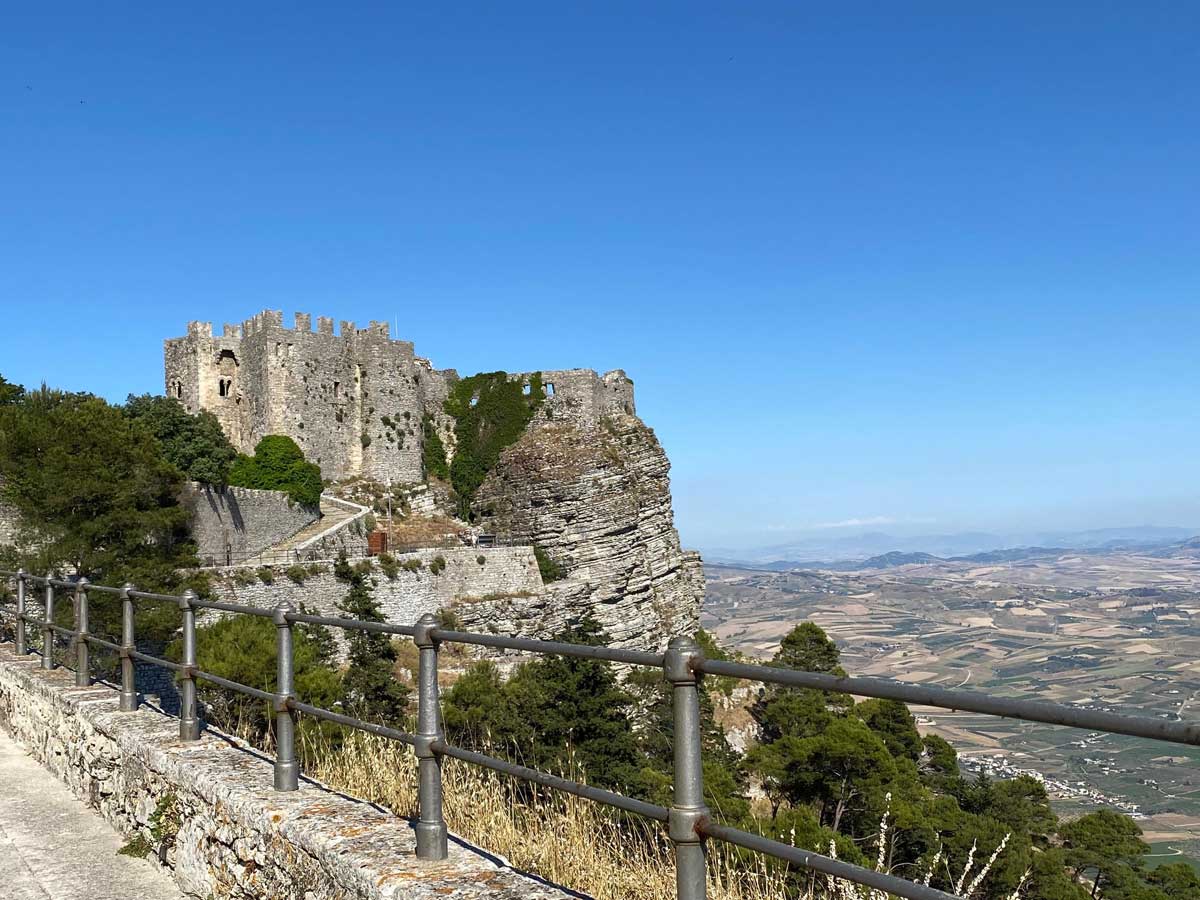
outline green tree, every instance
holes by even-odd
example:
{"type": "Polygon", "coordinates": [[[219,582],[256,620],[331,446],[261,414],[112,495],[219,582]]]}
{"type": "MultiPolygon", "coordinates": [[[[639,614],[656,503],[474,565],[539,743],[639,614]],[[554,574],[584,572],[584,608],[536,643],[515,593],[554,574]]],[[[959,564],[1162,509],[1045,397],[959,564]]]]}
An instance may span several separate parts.
{"type": "Polygon", "coordinates": [[[1177,862],[1162,865],[1150,872],[1146,878],[1147,883],[1160,890],[1171,900],[1197,900],[1200,896],[1200,875],[1187,863],[1177,862]]]}
{"type": "Polygon", "coordinates": [[[4,406],[16,404],[22,402],[25,396],[25,390],[22,385],[10,383],[2,376],[0,376],[0,406],[4,406]]]}
{"type": "Polygon", "coordinates": [[[898,701],[878,699],[869,699],[857,704],[854,708],[854,714],[882,739],[893,757],[905,756],[914,761],[920,758],[923,748],[922,739],[916,728],[913,718],[904,704],[898,701]]]}
{"type": "MultiPolygon", "coordinates": [[[[277,669],[276,650],[277,626],[269,619],[251,616],[233,616],[201,625],[196,632],[197,665],[205,671],[264,691],[275,692],[277,669]]],[[[296,625],[293,636],[294,693],[304,702],[327,709],[336,705],[342,698],[341,680],[333,666],[332,641],[327,631],[319,626],[296,625]]],[[[203,702],[208,720],[222,730],[242,737],[260,746],[273,731],[274,715],[270,704],[199,680],[197,688],[198,697],[203,702]]],[[[305,734],[311,736],[318,732],[331,736],[333,731],[314,720],[304,719],[301,726],[305,734]]],[[[168,648],[168,656],[179,660],[181,647],[178,640],[168,648]]]]}
{"type": "Polygon", "coordinates": [[[772,660],[772,665],[803,671],[831,674],[842,676],[846,674],[839,662],[840,653],[836,645],[819,626],[811,622],[805,622],[794,627],[782,640],[779,649],[772,660]]]}
{"type": "Polygon", "coordinates": [[[504,682],[494,662],[486,660],[473,664],[442,697],[443,719],[447,736],[453,742],[464,746],[491,748],[510,746],[514,739],[514,716],[509,703],[504,682]]]}
{"type": "MultiPolygon", "coordinates": [[[[673,767],[673,688],[659,670],[636,669],[627,677],[626,686],[635,700],[635,728],[639,746],[651,768],[643,774],[643,792],[664,806],[670,803],[673,767]]],[[[742,758],[730,748],[724,730],[716,721],[712,697],[706,687],[707,677],[701,681],[699,692],[701,723],[701,748],[706,801],[724,822],[742,820],[749,813],[749,803],[746,797],[747,777],[742,758]]]]}
{"type": "MultiPolygon", "coordinates": [[[[395,677],[396,651],[387,635],[358,629],[347,630],[348,652],[348,665],[343,676],[344,703],[352,716],[383,724],[402,722],[407,718],[408,688],[395,677]]],[[[350,564],[343,553],[335,563],[334,572],[337,578],[348,585],[348,592],[337,607],[345,617],[370,622],[385,622],[382,611],[374,597],[366,572],[350,564]]]]}
{"type": "Polygon", "coordinates": [[[177,399],[146,394],[139,396],[129,395],[124,408],[125,414],[132,420],[141,424],[160,442],[164,458],[179,470],[190,480],[214,484],[226,484],[230,467],[238,455],[211,411],[203,410],[195,415],[189,414],[177,399]]]}
{"type": "MultiPolygon", "coordinates": [[[[631,724],[632,696],[620,687],[611,665],[601,660],[551,656],[538,658],[521,664],[503,684],[493,667],[477,666],[443,697],[445,721],[450,732],[481,747],[505,746],[524,764],[547,771],[582,772],[591,783],[610,788],[637,787],[647,766],[631,724]]],[[[559,641],[597,645],[607,642],[607,637],[594,619],[586,618],[556,637],[559,641]]]]}
{"type": "Polygon", "coordinates": [[[258,442],[253,456],[239,455],[229,469],[229,484],[253,489],[282,491],[287,493],[293,502],[310,507],[319,506],[322,485],[319,466],[306,460],[297,444],[289,437],[269,434],[258,442]]]}
{"type": "Polygon", "coordinates": [[[16,508],[30,548],[18,561],[34,571],[45,571],[67,565],[96,583],[118,585],[128,580],[149,591],[175,589],[185,581],[176,570],[196,563],[194,546],[189,538],[187,512],[177,501],[182,475],[162,457],[160,445],[147,430],[99,398],[41,388],[18,402],[0,406],[0,475],[4,498],[16,508]]]}
{"type": "Polygon", "coordinates": [[[1067,850],[1065,864],[1072,869],[1075,879],[1090,877],[1093,883],[1091,894],[1095,897],[1106,883],[1128,882],[1127,875],[1139,869],[1150,846],[1141,839],[1141,830],[1131,817],[1103,809],[1085,815],[1063,825],[1059,831],[1067,850]]]}

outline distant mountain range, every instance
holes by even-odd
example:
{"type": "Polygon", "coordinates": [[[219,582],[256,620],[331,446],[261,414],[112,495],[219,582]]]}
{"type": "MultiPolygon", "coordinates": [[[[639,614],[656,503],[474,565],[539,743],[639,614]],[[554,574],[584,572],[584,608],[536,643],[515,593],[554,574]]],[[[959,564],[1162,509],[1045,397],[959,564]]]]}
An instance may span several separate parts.
{"type": "Polygon", "coordinates": [[[952,560],[985,563],[996,563],[1078,551],[1184,548],[1200,549],[1200,528],[1152,526],[1131,526],[1070,532],[1049,532],[1014,535],[974,532],[938,535],[901,536],[878,532],[833,538],[817,537],[784,544],[746,550],[725,550],[714,548],[704,551],[704,559],[710,563],[742,565],[773,570],[797,568],[829,568],[850,570],[891,567],[914,563],[952,560]]]}

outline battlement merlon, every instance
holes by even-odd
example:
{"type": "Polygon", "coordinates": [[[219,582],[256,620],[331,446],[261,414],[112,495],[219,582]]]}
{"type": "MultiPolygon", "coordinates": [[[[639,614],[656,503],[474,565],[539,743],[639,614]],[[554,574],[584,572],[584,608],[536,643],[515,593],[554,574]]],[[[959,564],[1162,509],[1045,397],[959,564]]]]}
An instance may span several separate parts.
{"type": "MultiPolygon", "coordinates": [[[[288,327],[283,324],[283,313],[279,310],[263,310],[239,324],[224,323],[222,337],[241,339],[261,332],[267,329],[274,329],[302,334],[313,334],[311,313],[294,312],[294,326],[288,327]]],[[[401,345],[411,351],[412,342],[394,339],[390,336],[390,324],[386,321],[371,320],[366,329],[359,330],[353,320],[342,320],[336,336],[349,339],[380,339],[391,344],[401,345]]],[[[186,337],[211,339],[214,335],[212,322],[193,321],[188,323],[186,337]]],[[[335,335],[334,320],[329,317],[321,316],[316,319],[316,334],[335,335]]]]}

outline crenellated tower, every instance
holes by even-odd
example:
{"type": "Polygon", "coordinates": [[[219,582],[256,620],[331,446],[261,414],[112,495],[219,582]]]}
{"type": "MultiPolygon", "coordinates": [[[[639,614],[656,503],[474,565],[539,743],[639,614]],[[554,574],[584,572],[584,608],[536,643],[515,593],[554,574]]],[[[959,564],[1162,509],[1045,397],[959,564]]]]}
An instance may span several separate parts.
{"type": "MultiPolygon", "coordinates": [[[[434,418],[452,453],[451,426],[442,406],[458,375],[453,369],[436,370],[428,360],[415,356],[413,343],[390,338],[388,323],[371,321],[366,329],[358,329],[354,322],[342,321],[336,333],[332,318],[319,317],[314,332],[310,314],[296,313],[293,327],[284,327],[282,312],[266,310],[239,324],[225,324],[219,337],[208,322],[190,322],[185,336],[164,341],[166,395],[177,398],[189,412],[211,410],[238,451],[250,454],[262,436],[281,433],[294,439],[309,459],[319,464],[325,477],[334,480],[360,476],[387,483],[422,481],[422,422],[426,413],[434,418]]],[[[635,413],[632,383],[620,369],[601,376],[591,370],[541,371],[548,395],[545,409],[549,415],[583,424],[595,423],[605,416],[635,413]]]]}

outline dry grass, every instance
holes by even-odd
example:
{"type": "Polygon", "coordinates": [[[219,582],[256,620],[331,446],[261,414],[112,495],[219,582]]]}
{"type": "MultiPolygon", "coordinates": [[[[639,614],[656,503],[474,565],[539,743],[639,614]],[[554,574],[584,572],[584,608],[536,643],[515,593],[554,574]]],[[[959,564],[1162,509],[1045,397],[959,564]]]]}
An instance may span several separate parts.
{"type": "MultiPolygon", "coordinates": [[[[523,794],[511,779],[488,770],[447,760],[443,772],[446,820],[450,831],[508,860],[514,866],[602,900],[673,900],[675,894],[673,853],[658,823],[615,819],[610,810],[580,798],[556,792],[523,794]]],[[[416,759],[409,748],[369,736],[355,734],[341,750],[319,753],[311,774],[329,785],[388,808],[402,816],[414,817],[417,804],[416,759]]],[[[760,857],[739,857],[734,848],[713,841],[709,853],[709,897],[715,900],[763,900],[785,896],[783,872],[760,857]]]]}
{"type": "MultiPolygon", "coordinates": [[[[438,514],[430,516],[415,514],[404,518],[394,516],[389,533],[389,540],[396,546],[418,545],[424,547],[460,547],[465,545],[461,537],[468,531],[463,524],[444,515],[438,514]]],[[[384,527],[385,523],[381,521],[379,526],[384,527]]]]}

